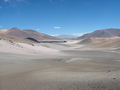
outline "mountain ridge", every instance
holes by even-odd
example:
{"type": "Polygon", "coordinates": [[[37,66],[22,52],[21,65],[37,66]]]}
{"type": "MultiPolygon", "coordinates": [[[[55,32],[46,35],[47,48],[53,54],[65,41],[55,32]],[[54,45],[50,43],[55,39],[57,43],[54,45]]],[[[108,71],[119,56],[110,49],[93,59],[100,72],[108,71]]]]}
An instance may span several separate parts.
{"type": "Polygon", "coordinates": [[[58,39],[49,35],[41,33],[38,32],[30,29],[21,29],[14,27],[15,28],[8,29],[0,30],[0,34],[5,35],[7,35],[21,38],[33,38],[39,41],[40,40],[58,40],[58,39]]]}
{"type": "Polygon", "coordinates": [[[114,28],[109,28],[107,29],[103,29],[94,31],[90,33],[87,33],[77,38],[78,39],[83,39],[91,37],[97,37],[102,38],[115,37],[120,37],[120,29],[114,28]]]}

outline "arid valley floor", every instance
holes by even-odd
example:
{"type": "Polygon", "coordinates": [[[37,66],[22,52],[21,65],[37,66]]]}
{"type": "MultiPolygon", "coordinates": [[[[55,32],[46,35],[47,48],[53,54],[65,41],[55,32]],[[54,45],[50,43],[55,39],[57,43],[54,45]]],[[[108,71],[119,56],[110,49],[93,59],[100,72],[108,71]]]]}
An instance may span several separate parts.
{"type": "Polygon", "coordinates": [[[40,43],[33,46],[26,44],[20,43],[16,43],[12,44],[7,41],[1,40],[0,43],[0,90],[120,90],[120,52],[119,48],[97,48],[93,49],[92,47],[86,47],[88,46],[84,44],[78,44],[77,45],[75,41],[70,41],[70,44],[69,42],[64,44],[52,43],[40,43]]]}

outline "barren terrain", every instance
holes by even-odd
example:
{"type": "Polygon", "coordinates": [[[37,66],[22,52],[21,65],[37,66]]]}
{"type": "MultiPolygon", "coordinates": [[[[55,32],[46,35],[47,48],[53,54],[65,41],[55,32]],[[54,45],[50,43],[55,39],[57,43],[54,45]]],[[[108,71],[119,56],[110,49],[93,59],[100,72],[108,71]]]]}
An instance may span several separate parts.
{"type": "Polygon", "coordinates": [[[51,44],[52,43],[44,43],[34,44],[34,46],[24,43],[18,43],[12,44],[7,41],[1,40],[0,43],[0,90],[120,90],[120,52],[119,48],[99,48],[94,49],[89,47],[89,49],[86,47],[89,45],[77,44],[76,45],[76,41],[68,41],[68,43],[59,44],[55,43],[51,44]]]}

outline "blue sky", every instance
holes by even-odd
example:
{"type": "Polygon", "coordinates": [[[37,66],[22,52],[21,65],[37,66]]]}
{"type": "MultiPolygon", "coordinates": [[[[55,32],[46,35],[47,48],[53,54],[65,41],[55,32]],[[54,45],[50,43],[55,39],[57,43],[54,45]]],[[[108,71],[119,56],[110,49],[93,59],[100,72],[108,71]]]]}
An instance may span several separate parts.
{"type": "Polygon", "coordinates": [[[80,35],[87,32],[91,32],[95,30],[103,29],[108,28],[120,28],[120,0],[0,0],[0,30],[7,28],[18,27],[16,28],[25,29],[32,29],[38,31],[42,33],[53,35],[62,34],[68,34],[73,35],[73,34],[77,35],[81,34],[80,35]]]}

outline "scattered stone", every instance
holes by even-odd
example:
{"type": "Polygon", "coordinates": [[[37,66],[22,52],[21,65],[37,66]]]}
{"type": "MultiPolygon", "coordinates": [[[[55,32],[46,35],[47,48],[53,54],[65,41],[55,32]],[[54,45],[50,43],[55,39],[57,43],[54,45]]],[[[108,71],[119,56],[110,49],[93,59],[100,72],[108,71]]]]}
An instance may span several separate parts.
{"type": "Polygon", "coordinates": [[[115,79],[116,79],[116,77],[112,78],[115,79]]]}

